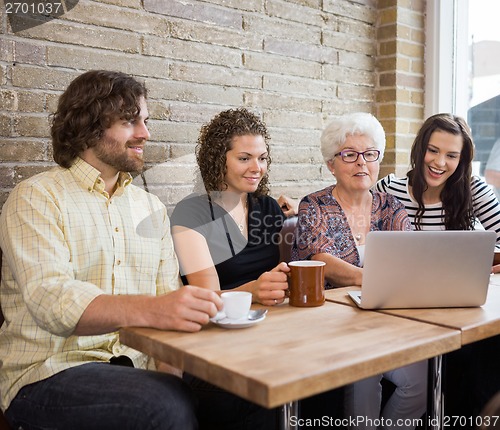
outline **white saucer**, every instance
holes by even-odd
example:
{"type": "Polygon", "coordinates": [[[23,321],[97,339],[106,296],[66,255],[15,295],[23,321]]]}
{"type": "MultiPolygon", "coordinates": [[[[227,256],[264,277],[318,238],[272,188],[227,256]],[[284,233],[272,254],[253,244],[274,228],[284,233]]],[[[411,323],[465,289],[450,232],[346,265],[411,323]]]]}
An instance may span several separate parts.
{"type": "Polygon", "coordinates": [[[249,327],[262,321],[265,319],[266,315],[265,314],[258,319],[254,320],[249,320],[248,318],[234,319],[229,318],[225,317],[220,319],[210,319],[213,323],[221,327],[229,329],[237,329],[249,327]]]}

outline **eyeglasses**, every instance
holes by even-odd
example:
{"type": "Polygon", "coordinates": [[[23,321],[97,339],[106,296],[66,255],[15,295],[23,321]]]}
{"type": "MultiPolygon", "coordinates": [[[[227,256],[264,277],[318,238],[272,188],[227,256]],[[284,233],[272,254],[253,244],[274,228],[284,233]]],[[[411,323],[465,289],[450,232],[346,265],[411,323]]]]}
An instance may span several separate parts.
{"type": "Polygon", "coordinates": [[[361,154],[363,158],[366,162],[374,162],[378,160],[380,155],[380,150],[368,150],[363,152],[359,152],[352,150],[345,150],[338,153],[334,154],[334,156],[341,156],[342,160],[347,163],[353,163],[357,161],[361,154]]]}

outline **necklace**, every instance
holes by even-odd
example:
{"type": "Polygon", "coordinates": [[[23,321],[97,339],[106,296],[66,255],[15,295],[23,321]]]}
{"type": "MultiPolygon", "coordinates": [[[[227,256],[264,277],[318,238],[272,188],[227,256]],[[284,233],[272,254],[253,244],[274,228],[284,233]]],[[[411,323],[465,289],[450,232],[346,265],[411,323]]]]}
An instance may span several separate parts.
{"type": "Polygon", "coordinates": [[[245,228],[245,219],[246,213],[247,203],[246,199],[243,205],[243,213],[239,221],[236,218],[232,213],[232,212],[227,209],[226,208],[223,201],[221,199],[221,204],[224,209],[231,217],[234,221],[242,234],[245,228]]]}
{"type": "Polygon", "coordinates": [[[368,221],[370,217],[370,214],[365,212],[369,209],[371,210],[371,205],[361,210],[352,207],[347,205],[339,196],[337,188],[334,188],[332,194],[333,196],[341,207],[348,221],[349,226],[353,237],[357,246],[359,246],[363,238],[363,233],[354,233],[354,230],[366,229],[366,216],[368,216],[368,221]]]}
{"type": "Polygon", "coordinates": [[[237,225],[240,231],[241,232],[243,233],[245,226],[244,221],[245,215],[245,211],[244,211],[239,223],[237,221],[235,217],[229,212],[229,213],[237,225]]]}

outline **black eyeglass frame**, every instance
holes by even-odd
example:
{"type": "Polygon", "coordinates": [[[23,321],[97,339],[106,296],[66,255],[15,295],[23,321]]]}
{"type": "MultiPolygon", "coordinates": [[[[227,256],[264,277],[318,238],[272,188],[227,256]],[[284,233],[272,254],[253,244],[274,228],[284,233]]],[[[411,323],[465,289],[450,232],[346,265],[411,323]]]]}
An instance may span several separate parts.
{"type": "Polygon", "coordinates": [[[360,152],[348,149],[350,150],[344,150],[334,154],[334,158],[335,157],[340,155],[342,160],[343,161],[347,163],[354,163],[358,160],[360,155],[362,156],[365,162],[374,162],[379,160],[381,151],[380,150],[372,149],[361,152],[360,152]],[[352,161],[348,161],[344,160],[343,152],[344,153],[348,153],[346,152],[352,153],[356,153],[357,157],[352,161]],[[373,160],[367,160],[364,154],[368,152],[376,152],[377,154],[377,158],[373,160]]]}

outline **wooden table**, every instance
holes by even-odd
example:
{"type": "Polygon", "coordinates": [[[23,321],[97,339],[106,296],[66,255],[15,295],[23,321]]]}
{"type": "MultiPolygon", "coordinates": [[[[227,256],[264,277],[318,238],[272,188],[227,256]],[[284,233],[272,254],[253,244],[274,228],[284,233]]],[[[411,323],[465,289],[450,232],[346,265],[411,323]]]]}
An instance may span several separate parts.
{"type": "Polygon", "coordinates": [[[331,289],[325,291],[325,300],[331,302],[346,305],[353,307],[358,307],[350,298],[347,293],[349,291],[359,291],[362,289],[359,287],[353,286],[351,287],[346,287],[331,289]]]}
{"type": "MultiPolygon", "coordinates": [[[[481,307],[463,308],[437,308],[415,309],[395,309],[381,310],[378,312],[413,320],[429,323],[444,327],[460,330],[461,334],[461,344],[464,345],[491,337],[500,334],[500,275],[492,275],[485,304],[481,307]]],[[[360,289],[357,287],[346,287],[338,289],[325,291],[327,300],[336,303],[352,306],[356,306],[347,295],[347,291],[351,290],[360,289]]]]}
{"type": "MultiPolygon", "coordinates": [[[[490,283],[485,304],[481,307],[467,308],[438,308],[416,309],[401,309],[381,310],[378,312],[416,321],[424,322],[461,331],[460,341],[462,346],[500,334],[500,274],[490,276],[490,283]]],[[[440,388],[443,381],[442,364],[442,357],[436,356],[431,360],[430,368],[432,392],[429,404],[430,414],[433,422],[442,422],[444,415],[444,406],[443,395],[440,388]]],[[[356,290],[360,287],[345,287],[326,291],[326,299],[334,303],[346,305],[352,307],[356,306],[346,293],[350,290],[356,290]]]]}
{"type": "Polygon", "coordinates": [[[184,333],[163,331],[145,328],[125,328],[120,331],[120,338],[123,343],[264,407],[272,408],[339,387],[399,367],[446,353],[460,348],[460,331],[377,312],[366,312],[350,306],[327,302],[324,306],[313,308],[294,308],[286,304],[270,308],[267,317],[264,321],[249,328],[237,330],[227,330],[211,324],[198,333],[184,333]]]}

